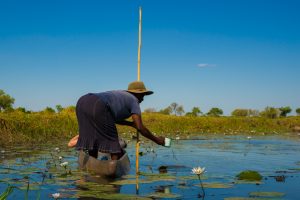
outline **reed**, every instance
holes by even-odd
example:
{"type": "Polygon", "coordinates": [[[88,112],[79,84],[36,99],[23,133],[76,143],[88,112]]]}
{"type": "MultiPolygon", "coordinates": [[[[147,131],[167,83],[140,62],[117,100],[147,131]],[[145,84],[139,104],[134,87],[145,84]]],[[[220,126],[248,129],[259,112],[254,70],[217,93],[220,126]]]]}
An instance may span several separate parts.
{"type": "MultiPolygon", "coordinates": [[[[202,134],[248,134],[252,135],[261,134],[280,134],[292,132],[295,127],[300,127],[300,117],[298,116],[287,117],[272,119],[261,117],[211,117],[203,116],[197,117],[181,116],[165,115],[157,113],[143,113],[143,123],[154,133],[159,135],[163,134],[164,136],[174,138],[179,135],[182,138],[202,134]]],[[[78,133],[78,126],[75,113],[73,112],[50,113],[46,112],[30,113],[25,113],[16,111],[9,113],[0,113],[0,144],[3,145],[21,143],[27,142],[30,143],[50,141],[58,141],[70,139],[78,133]]],[[[123,126],[117,126],[118,130],[122,137],[131,137],[136,134],[135,130],[129,127],[123,126]]]]}

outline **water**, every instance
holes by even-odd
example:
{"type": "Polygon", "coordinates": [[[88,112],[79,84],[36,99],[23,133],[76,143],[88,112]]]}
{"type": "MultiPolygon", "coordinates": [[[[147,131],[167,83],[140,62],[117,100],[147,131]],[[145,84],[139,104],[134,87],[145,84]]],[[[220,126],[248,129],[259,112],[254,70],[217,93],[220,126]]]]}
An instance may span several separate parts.
{"type": "Polygon", "coordinates": [[[161,147],[151,143],[141,144],[140,169],[141,175],[135,177],[135,141],[129,143],[127,149],[131,162],[131,169],[130,174],[120,179],[112,180],[104,179],[90,173],[77,170],[77,152],[73,149],[69,149],[62,145],[47,145],[31,147],[20,146],[9,148],[0,148],[0,195],[9,187],[15,187],[6,199],[53,199],[52,194],[59,193],[61,199],[187,199],[225,199],[230,200],[255,198],[256,199],[299,199],[300,173],[300,136],[289,137],[267,136],[253,137],[249,139],[245,136],[203,136],[193,140],[183,140],[173,141],[171,148],[161,147]],[[241,182],[236,179],[236,175],[245,170],[255,170],[264,177],[260,182],[241,182]],[[198,166],[206,168],[206,172],[200,176],[204,186],[205,197],[197,176],[191,173],[191,169],[198,166]],[[68,162],[65,168],[59,165],[63,162],[68,162]]]}

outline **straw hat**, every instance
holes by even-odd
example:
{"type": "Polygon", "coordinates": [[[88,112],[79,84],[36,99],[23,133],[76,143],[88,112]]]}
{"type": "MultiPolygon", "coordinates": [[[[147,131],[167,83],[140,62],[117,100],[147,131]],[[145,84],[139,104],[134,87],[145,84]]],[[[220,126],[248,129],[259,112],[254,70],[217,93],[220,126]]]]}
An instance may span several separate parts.
{"type": "Polygon", "coordinates": [[[146,95],[150,95],[153,94],[153,91],[151,91],[147,90],[143,82],[141,81],[136,81],[129,83],[128,88],[128,90],[126,91],[133,93],[142,93],[146,95]]]}

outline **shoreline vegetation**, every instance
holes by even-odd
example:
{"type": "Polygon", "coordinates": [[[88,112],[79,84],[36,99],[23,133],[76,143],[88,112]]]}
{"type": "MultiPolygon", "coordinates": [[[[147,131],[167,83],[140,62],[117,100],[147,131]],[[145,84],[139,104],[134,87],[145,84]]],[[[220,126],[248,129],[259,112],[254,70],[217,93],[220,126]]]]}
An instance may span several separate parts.
{"type": "MultiPolygon", "coordinates": [[[[253,117],[216,116],[182,116],[168,115],[157,113],[143,113],[143,122],[154,134],[163,135],[174,139],[178,137],[185,139],[196,136],[217,134],[226,135],[239,135],[243,134],[252,135],[266,135],[291,133],[300,131],[300,116],[279,117],[274,119],[259,116],[253,117]]],[[[19,144],[27,144],[41,143],[51,141],[66,141],[75,136],[78,132],[78,127],[76,117],[74,110],[64,111],[57,113],[48,112],[26,113],[18,111],[8,112],[0,112],[0,145],[3,146],[19,144]]],[[[117,126],[120,137],[129,139],[134,137],[136,133],[135,129],[125,126],[117,126]]]]}

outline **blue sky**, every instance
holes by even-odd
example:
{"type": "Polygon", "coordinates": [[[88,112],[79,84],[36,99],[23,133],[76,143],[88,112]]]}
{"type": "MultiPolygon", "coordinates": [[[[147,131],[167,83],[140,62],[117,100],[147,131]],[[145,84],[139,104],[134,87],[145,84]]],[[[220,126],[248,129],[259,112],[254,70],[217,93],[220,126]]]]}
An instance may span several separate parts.
{"type": "Polygon", "coordinates": [[[300,14],[300,1],[292,0],[187,0],[183,1],[169,0],[112,0],[108,1],[100,0],[79,1],[73,0],[18,0],[0,0],[0,88],[16,99],[13,107],[22,107],[37,111],[49,106],[54,107],[58,104],[64,106],[75,105],[78,98],[87,93],[127,88],[128,83],[137,79],[138,13],[138,7],[143,6],[143,24],[141,62],[141,79],[155,94],[145,98],[141,109],[150,108],[162,109],[174,102],[184,106],[185,111],[190,111],[192,107],[197,106],[204,112],[208,112],[211,107],[220,107],[227,116],[234,108],[248,108],[261,110],[268,106],[280,107],[289,105],[294,110],[300,107],[299,79],[300,69],[300,30],[299,26],[300,14]]]}

